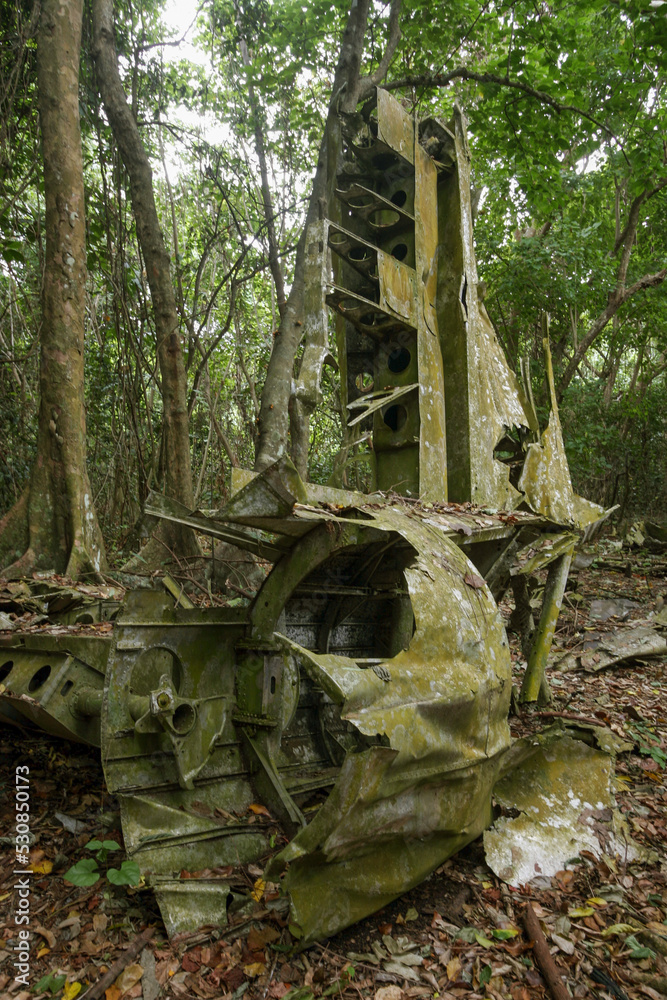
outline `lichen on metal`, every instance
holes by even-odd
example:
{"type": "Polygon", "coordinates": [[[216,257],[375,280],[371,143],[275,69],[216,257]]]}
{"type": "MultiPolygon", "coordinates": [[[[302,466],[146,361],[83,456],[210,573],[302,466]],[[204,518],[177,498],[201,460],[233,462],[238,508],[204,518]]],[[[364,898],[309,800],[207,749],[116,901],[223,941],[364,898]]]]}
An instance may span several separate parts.
{"type": "MultiPolygon", "coordinates": [[[[289,897],[293,921],[307,941],[332,934],[410,888],[490,824],[493,786],[509,745],[510,655],[498,602],[513,581],[546,568],[546,597],[530,655],[526,698],[538,697],[577,529],[601,512],[572,493],[553,390],[550,424],[541,436],[529,392],[510,370],[481,299],[474,256],[465,119],[457,109],[451,124],[415,122],[389,93],[382,92],[340,128],[340,146],[326,153],[337,168],[319,220],[306,232],[305,311],[306,343],[294,396],[308,414],[319,400],[318,374],[329,346],[325,303],[335,315],[344,435],[335,487],[304,483],[286,456],[258,474],[234,469],[232,498],[218,511],[190,511],[162,496],[151,494],[145,512],[189,526],[258,556],[268,575],[246,607],[200,609],[182,606],[180,591],[130,593],[116,624],[104,684],[101,737],[106,783],[119,799],[126,848],[155,888],[169,933],[179,933],[204,918],[225,921],[230,879],[204,883],[178,875],[265,859],[280,833],[290,838],[268,869],[289,897]]],[[[79,702],[94,710],[99,693],[79,702]]]]}
{"type": "Polygon", "coordinates": [[[632,840],[626,821],[616,809],[612,786],[615,746],[606,742],[607,752],[600,752],[565,730],[555,728],[537,736],[517,741],[505,763],[506,772],[494,788],[494,798],[505,812],[483,836],[487,863],[498,876],[513,886],[524,884],[539,876],[548,877],[563,869],[566,862],[585,850],[597,856],[621,857],[626,861],[646,859],[646,850],[632,840]]]}

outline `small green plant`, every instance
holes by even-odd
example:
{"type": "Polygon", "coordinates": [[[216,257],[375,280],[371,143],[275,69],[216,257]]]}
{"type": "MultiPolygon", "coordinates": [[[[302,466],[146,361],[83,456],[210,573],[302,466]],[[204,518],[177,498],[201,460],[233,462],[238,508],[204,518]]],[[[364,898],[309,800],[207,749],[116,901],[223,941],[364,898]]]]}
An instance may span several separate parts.
{"type": "Polygon", "coordinates": [[[637,721],[625,724],[626,730],[635,742],[641,755],[646,756],[650,756],[663,770],[667,765],[667,753],[662,749],[660,741],[656,734],[655,729],[642,722],[637,721]]]}
{"type": "Polygon", "coordinates": [[[106,876],[107,880],[114,885],[137,886],[141,880],[141,873],[138,865],[134,861],[126,860],[122,862],[119,869],[110,867],[104,871],[100,870],[100,864],[106,864],[108,854],[122,849],[116,841],[110,840],[101,841],[94,839],[84,846],[86,850],[95,852],[94,857],[81,859],[67,871],[63,877],[65,881],[77,886],[86,887],[92,886],[101,878],[106,876]]]}

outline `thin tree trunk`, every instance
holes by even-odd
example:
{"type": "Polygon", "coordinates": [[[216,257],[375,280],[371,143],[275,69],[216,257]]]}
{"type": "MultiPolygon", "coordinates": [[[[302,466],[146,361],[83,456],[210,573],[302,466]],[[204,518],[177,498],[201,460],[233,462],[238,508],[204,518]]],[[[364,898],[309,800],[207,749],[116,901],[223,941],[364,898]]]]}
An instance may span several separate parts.
{"type": "MultiPolygon", "coordinates": [[[[392,0],[387,47],[378,68],[371,77],[361,79],[360,71],[370,0],[353,0],[342,42],[325,129],[321,145],[304,227],[297,246],[293,282],[275,339],[262,395],[259,423],[259,440],[255,464],[256,469],[262,469],[283,455],[287,450],[289,432],[289,406],[292,389],[294,360],[303,332],[306,308],[306,284],[305,279],[306,241],[309,228],[327,209],[326,200],[329,184],[330,171],[335,168],[331,155],[336,133],[340,126],[338,111],[355,111],[357,105],[385,75],[400,35],[399,26],[400,0],[392,0]]],[[[319,372],[308,371],[306,378],[299,377],[292,407],[293,451],[303,474],[308,450],[309,417],[316,402],[316,387],[319,383],[319,372]]],[[[319,351],[322,359],[327,352],[319,351]]]]}
{"type": "MultiPolygon", "coordinates": [[[[130,192],[140,246],[145,261],[153,308],[163,403],[163,446],[165,479],[163,492],[188,507],[193,506],[193,492],[184,357],[170,268],[170,260],[163,239],[154,198],[152,171],[135,119],[126,97],[119,74],[113,27],[113,0],[93,0],[94,53],[101,97],[130,180],[130,192]]],[[[199,550],[193,530],[163,521],[157,533],[163,544],[142,553],[142,557],[148,564],[165,558],[165,546],[179,556],[197,555],[199,550]]]]}
{"type": "Polygon", "coordinates": [[[42,0],[37,38],[38,94],[44,166],[46,245],[40,340],[40,403],[36,457],[27,489],[12,510],[0,521],[0,567],[8,560],[13,564],[2,571],[5,577],[18,577],[36,568],[49,569],[77,578],[84,576],[98,577],[106,562],[103,542],[96,518],[86,466],[86,431],[84,397],[84,336],[86,261],[84,195],[78,92],[82,13],[82,0],[62,4],[57,0],[42,0]]]}

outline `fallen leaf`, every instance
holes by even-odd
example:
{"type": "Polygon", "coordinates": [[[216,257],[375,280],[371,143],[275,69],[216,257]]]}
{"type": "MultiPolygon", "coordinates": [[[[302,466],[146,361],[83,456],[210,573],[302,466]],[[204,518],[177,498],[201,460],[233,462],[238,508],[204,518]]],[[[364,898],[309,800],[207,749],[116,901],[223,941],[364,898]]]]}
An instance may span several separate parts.
{"type": "Polygon", "coordinates": [[[557,934],[552,932],[551,937],[552,941],[556,944],[561,951],[568,955],[574,954],[575,947],[573,942],[557,934]]]}
{"type": "Polygon", "coordinates": [[[74,1000],[74,998],[78,996],[82,988],[82,983],[74,981],[76,982],[66,983],[61,1000],[74,1000]]]}
{"type": "Polygon", "coordinates": [[[256,962],[249,965],[244,966],[243,970],[246,975],[251,978],[255,978],[266,972],[266,965],[261,962],[256,962]]]}
{"type": "Polygon", "coordinates": [[[469,571],[464,578],[465,583],[472,588],[476,589],[480,589],[484,587],[485,583],[484,579],[477,575],[469,571]]]}
{"type": "Polygon", "coordinates": [[[462,968],[460,959],[456,956],[447,963],[446,970],[448,978],[451,982],[457,981],[462,968]]]}
{"type": "Polygon", "coordinates": [[[260,903],[266,887],[266,882],[262,878],[258,878],[254,884],[253,890],[251,894],[253,899],[260,903]]]}
{"type": "Polygon", "coordinates": [[[259,804],[251,803],[248,808],[256,815],[263,815],[269,817],[271,815],[268,809],[263,805],[259,804]]]}
{"type": "Polygon", "coordinates": [[[581,918],[588,917],[594,914],[595,911],[594,908],[589,906],[589,907],[574,908],[568,911],[568,916],[575,918],[581,918]]]}
{"type": "Polygon", "coordinates": [[[49,860],[44,860],[36,864],[32,865],[32,870],[34,874],[50,874],[53,868],[53,862],[49,860]]]}
{"type": "Polygon", "coordinates": [[[602,937],[605,938],[612,936],[626,934],[630,934],[634,933],[635,929],[633,926],[626,923],[619,923],[610,926],[602,931],[602,937]]]}
{"type": "Polygon", "coordinates": [[[141,978],[144,972],[143,967],[136,963],[129,966],[120,973],[114,984],[120,991],[121,995],[131,989],[141,978]]]}
{"type": "Polygon", "coordinates": [[[403,996],[403,991],[398,985],[389,985],[378,989],[375,993],[374,1000],[402,1000],[403,996]]]}
{"type": "Polygon", "coordinates": [[[56,944],[56,938],[53,932],[39,925],[34,928],[35,932],[45,939],[50,949],[55,948],[56,944]]]}

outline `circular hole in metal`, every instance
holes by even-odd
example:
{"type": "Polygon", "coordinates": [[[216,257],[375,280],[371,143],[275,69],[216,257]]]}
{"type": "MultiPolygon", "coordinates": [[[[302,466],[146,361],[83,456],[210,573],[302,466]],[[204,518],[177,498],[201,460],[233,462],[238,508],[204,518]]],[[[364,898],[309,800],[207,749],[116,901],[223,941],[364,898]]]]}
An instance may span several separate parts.
{"type": "Polygon", "coordinates": [[[405,243],[399,242],[390,251],[392,256],[399,261],[403,261],[406,257],[408,252],[408,248],[405,243]]]}
{"type": "Polygon", "coordinates": [[[407,191],[400,189],[393,194],[390,199],[392,203],[399,207],[403,207],[407,200],[407,191]]]}
{"type": "Polygon", "coordinates": [[[361,392],[368,392],[373,389],[374,381],[373,376],[367,372],[361,372],[356,376],[355,383],[356,388],[361,392]]]}
{"type": "Polygon", "coordinates": [[[409,365],[411,358],[410,352],[404,347],[398,347],[389,354],[387,363],[390,371],[395,374],[403,372],[409,365]]]}
{"type": "Polygon", "coordinates": [[[89,613],[82,613],[81,615],[77,616],[76,620],[76,624],[93,624],[94,622],[93,616],[89,613]]]}
{"type": "Polygon", "coordinates": [[[359,303],[356,299],[346,298],[340,301],[338,305],[339,310],[343,312],[349,312],[359,308],[359,303]]]}
{"type": "Polygon", "coordinates": [[[399,431],[405,424],[407,420],[407,411],[402,405],[394,404],[386,409],[383,413],[383,418],[385,425],[389,427],[393,432],[399,431]]]}
{"type": "Polygon", "coordinates": [[[398,163],[398,158],[395,154],[389,153],[380,153],[373,157],[372,163],[375,168],[379,170],[386,170],[398,163]]]}
{"type": "Polygon", "coordinates": [[[194,709],[191,705],[185,704],[180,704],[173,713],[172,722],[173,728],[180,734],[187,734],[192,728],[196,718],[196,714],[194,709]]]}
{"type": "Polygon", "coordinates": [[[360,247],[356,247],[349,251],[349,259],[358,262],[363,262],[372,259],[373,255],[371,249],[360,247]]]}
{"type": "Polygon", "coordinates": [[[385,228],[389,228],[395,225],[400,221],[399,213],[392,210],[386,209],[378,209],[371,213],[368,219],[369,224],[378,229],[385,228]]]}
{"type": "Polygon", "coordinates": [[[35,672],[28,685],[28,689],[30,692],[34,692],[41,688],[48,678],[51,672],[51,665],[45,664],[35,672]]]}
{"type": "Polygon", "coordinates": [[[348,199],[347,203],[349,207],[358,210],[368,208],[375,204],[375,201],[371,195],[359,195],[348,199]]]}
{"type": "Polygon", "coordinates": [[[10,673],[13,667],[13,661],[10,660],[3,663],[0,667],[0,683],[4,682],[10,673]]]}
{"type": "Polygon", "coordinates": [[[334,245],[337,246],[344,244],[348,242],[348,238],[344,234],[336,232],[331,232],[329,236],[329,242],[334,245]]]}
{"type": "Polygon", "coordinates": [[[75,683],[71,680],[66,680],[62,687],[60,692],[61,696],[66,696],[75,683]]]}

